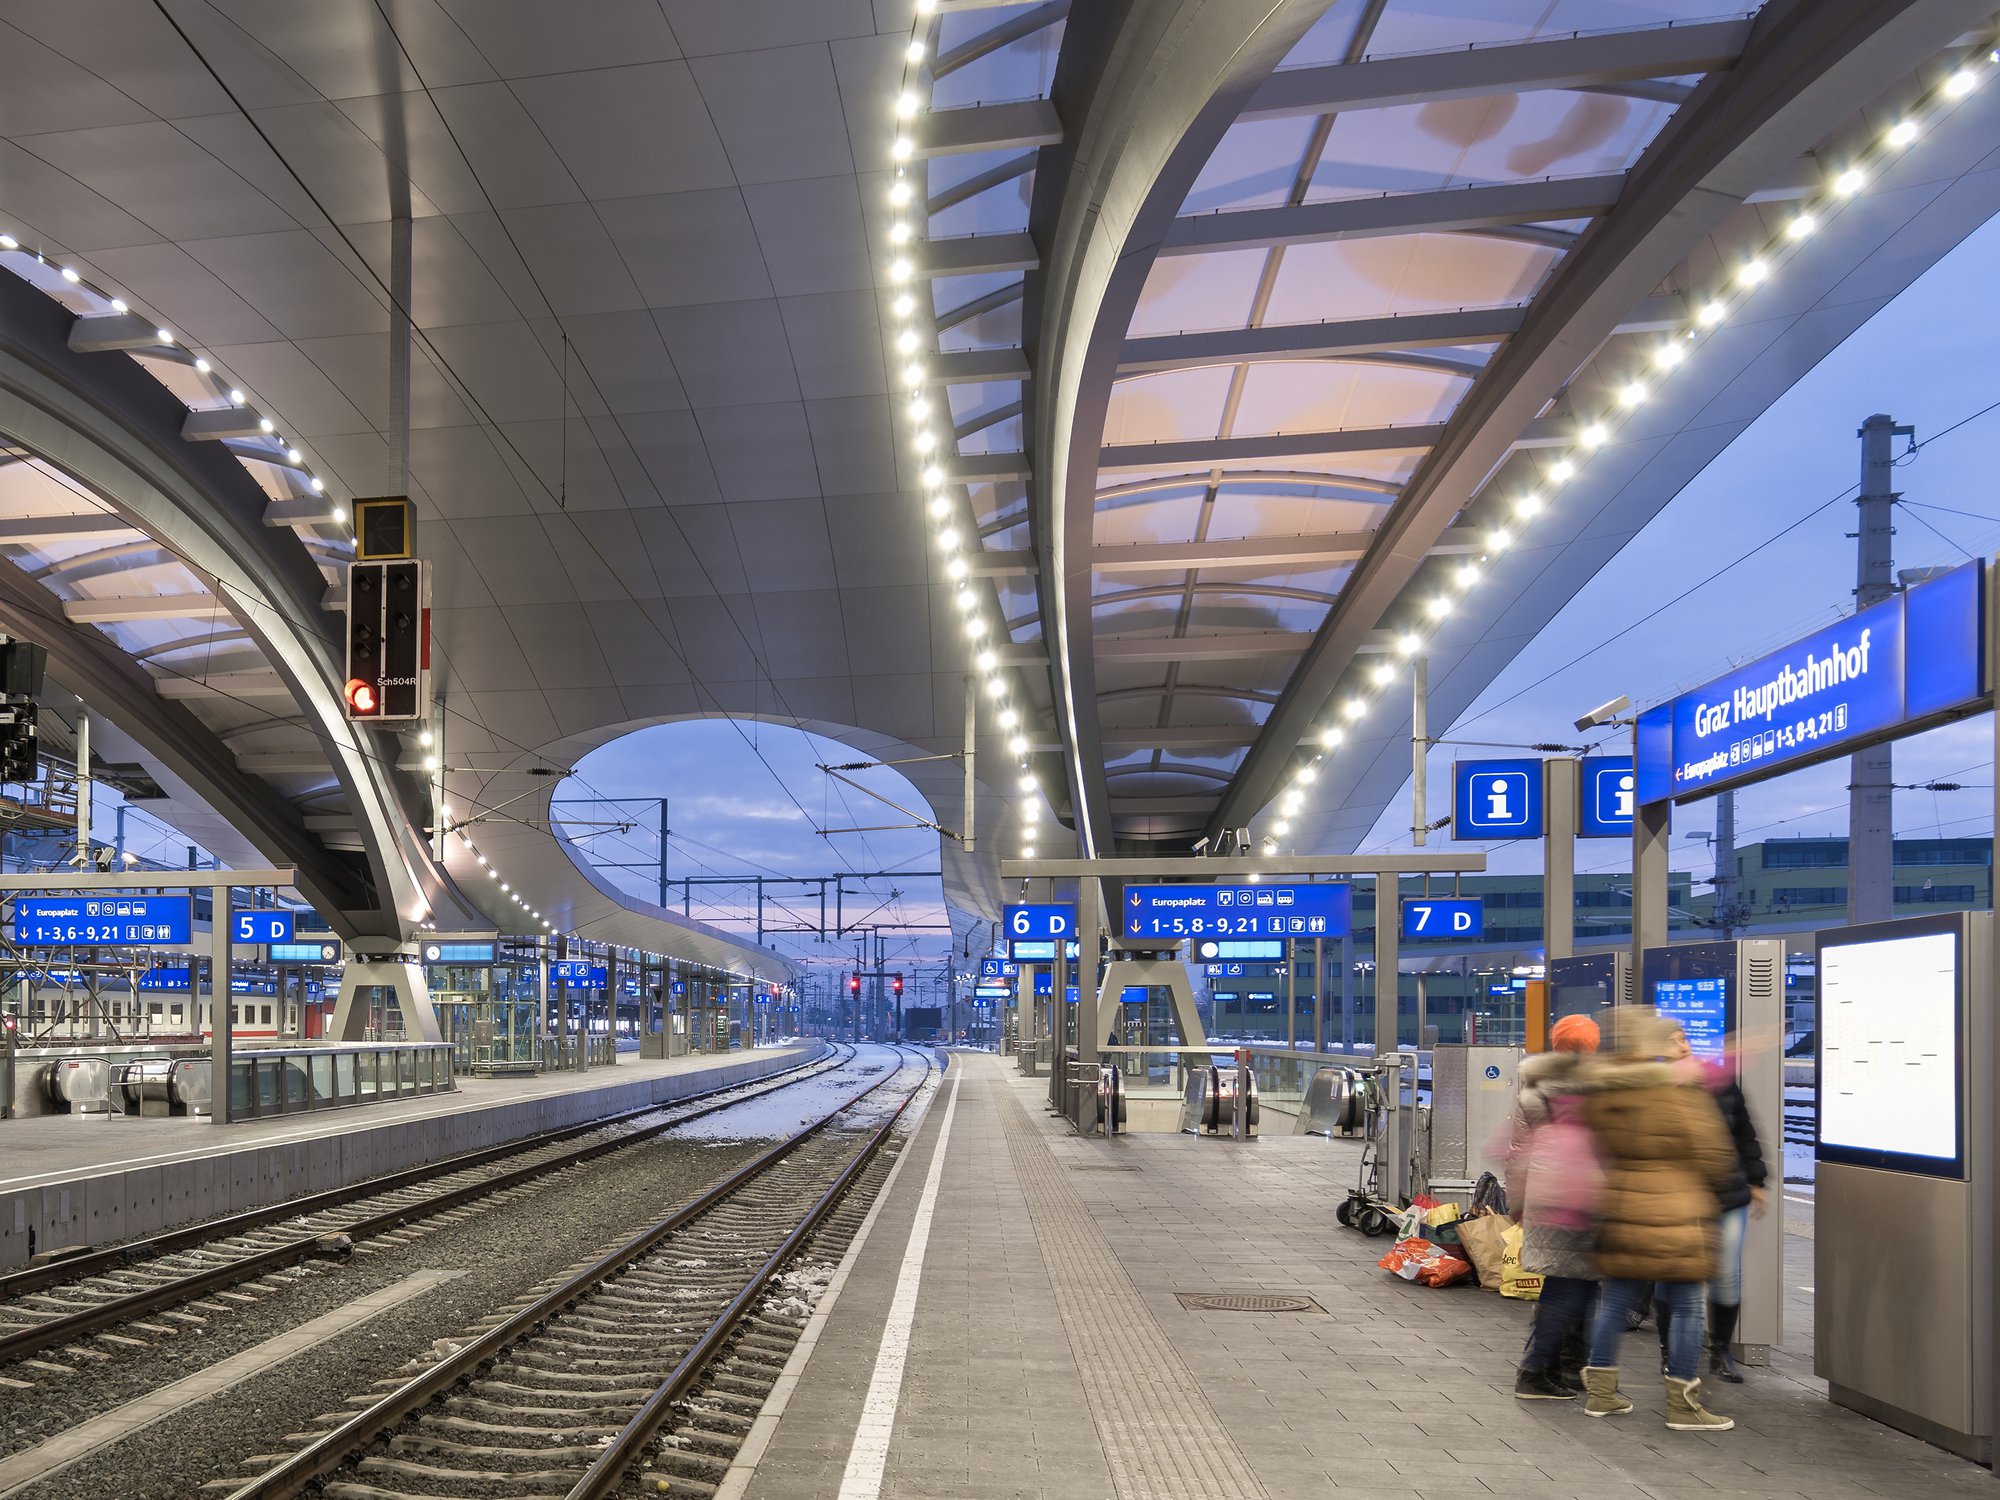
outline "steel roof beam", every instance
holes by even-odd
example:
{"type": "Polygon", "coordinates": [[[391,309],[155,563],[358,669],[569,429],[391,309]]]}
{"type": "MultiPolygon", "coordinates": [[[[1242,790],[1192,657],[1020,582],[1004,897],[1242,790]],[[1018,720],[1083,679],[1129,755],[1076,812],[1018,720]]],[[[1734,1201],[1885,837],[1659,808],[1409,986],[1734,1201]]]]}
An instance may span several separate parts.
{"type": "MultiPolygon", "coordinates": [[[[1102,743],[1107,751],[1120,752],[1138,749],[1156,749],[1181,752],[1243,749],[1253,742],[1258,726],[1210,726],[1107,728],[1101,730],[1102,743]]],[[[1059,751],[1062,747],[1059,739],[1052,735],[1030,736],[1032,749],[1038,753],[1059,751]]]]}
{"type": "Polygon", "coordinates": [[[933,78],[943,78],[1011,44],[1043,31],[1065,18],[1069,10],[1069,0],[1045,0],[1044,4],[1037,5],[968,38],[954,47],[939,51],[935,56],[931,70],[933,78]]]}
{"type": "Polygon", "coordinates": [[[161,697],[171,700],[252,700],[293,702],[293,692],[276,672],[265,669],[209,673],[200,678],[164,676],[157,679],[156,687],[161,697]]]}
{"type": "Polygon", "coordinates": [[[1358,561],[1372,541],[1372,532],[1359,532],[1198,541],[1187,543],[1168,542],[1099,546],[1092,551],[1092,566],[1101,573],[1135,571],[1188,570],[1215,567],[1255,567],[1288,568],[1330,562],[1358,561]]]}
{"type": "Polygon", "coordinates": [[[1031,237],[1026,232],[1004,232],[991,234],[950,237],[925,241],[916,246],[914,257],[922,276],[937,277],[1026,272],[1039,266],[1039,256],[1031,237]]]}
{"type": "Polygon", "coordinates": [[[1026,480],[1032,477],[1030,464],[1024,452],[1003,451],[992,453],[959,455],[945,463],[948,483],[961,484],[1000,480],[1026,480]]]}
{"type": "Polygon", "coordinates": [[[1031,150],[1015,156],[942,189],[927,199],[928,216],[935,216],[993,189],[1033,172],[1038,159],[1038,152],[1031,150]]]}
{"type": "Polygon", "coordinates": [[[1291,69],[1273,73],[1254,93],[1242,118],[1261,119],[1318,115],[1546,89],[1581,89],[1599,85],[1700,74],[1731,66],[1748,43],[1753,23],[1748,19],[1731,19],[1441,51],[1366,58],[1358,62],[1291,69]]]}
{"type": "Polygon", "coordinates": [[[1296,457],[1305,455],[1427,450],[1441,438],[1445,429],[1441,422],[1397,427],[1344,429],[1329,431],[1195,439],[1106,446],[1100,450],[1100,467],[1105,469],[1166,466],[1296,457]]]}
{"type": "Polygon", "coordinates": [[[253,408],[244,405],[201,411],[190,411],[182,425],[181,436],[192,441],[234,439],[256,439],[264,434],[262,414],[253,408]]]}
{"type": "Polygon", "coordinates": [[[71,622],[81,624],[101,624],[164,619],[203,619],[226,616],[230,613],[219,600],[209,594],[190,594],[76,599],[62,600],[62,612],[71,622]]]}
{"type": "Polygon", "coordinates": [[[1013,382],[1029,379],[1030,369],[1025,351],[1017,347],[940,352],[927,358],[927,384],[935,386],[1013,382]]]}
{"type": "Polygon", "coordinates": [[[109,534],[144,535],[121,516],[106,512],[93,512],[67,516],[41,517],[13,517],[0,519],[0,545],[32,547],[77,540],[83,537],[109,534]]]}
{"type": "Polygon", "coordinates": [[[918,159],[1000,150],[1036,148],[1059,143],[1063,137],[1062,125],[1053,104],[1045,98],[935,110],[924,115],[914,135],[914,154],[918,159]]]}
{"type": "Polygon", "coordinates": [[[1125,341],[1118,367],[1119,376],[1256,359],[1307,359],[1500,341],[1518,330],[1527,312],[1522,306],[1505,306],[1372,318],[1130,338],[1125,341]]]}
{"type": "Polygon", "coordinates": [[[1314,202],[1291,206],[1231,210],[1175,219],[1160,254],[1185,255],[1252,247],[1290,245],[1361,238],[1481,229],[1598,216],[1615,204],[1624,184],[1623,174],[1610,174],[1492,184],[1314,202]]]}
{"type": "Polygon", "coordinates": [[[1316,637],[1312,632],[1261,632],[1236,635],[1192,637],[1142,637],[1096,636],[1093,649],[1098,660],[1132,663],[1147,662],[1249,660],[1302,654],[1316,637]]]}

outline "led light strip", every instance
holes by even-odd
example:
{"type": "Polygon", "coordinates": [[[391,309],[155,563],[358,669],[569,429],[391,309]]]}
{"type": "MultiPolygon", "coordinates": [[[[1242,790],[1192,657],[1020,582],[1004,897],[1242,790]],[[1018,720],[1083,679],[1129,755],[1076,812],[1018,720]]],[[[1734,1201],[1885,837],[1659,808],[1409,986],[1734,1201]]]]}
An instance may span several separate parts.
{"type": "Polygon", "coordinates": [[[1033,859],[1042,807],[1041,790],[1029,760],[1030,743],[1024,732],[1024,718],[1000,664],[996,644],[1007,638],[1005,628],[990,621],[969,575],[968,551],[978,551],[976,526],[971,524],[969,499],[961,506],[948,491],[941,456],[951,436],[932,425],[939,408],[949,421],[949,399],[928,394],[924,355],[929,341],[918,325],[920,279],[910,247],[925,236],[911,221],[925,206],[911,166],[916,152],[911,125],[927,106],[924,66],[931,52],[927,37],[938,0],[917,0],[900,83],[891,111],[897,124],[891,148],[893,178],[889,196],[891,257],[886,268],[895,323],[894,346],[902,359],[901,378],[908,395],[906,411],[914,430],[912,444],[921,464],[928,516],[936,525],[934,539],[947,577],[954,582],[954,602],[991,707],[1018,766],[1022,830],[1019,854],[1033,859]]]}
{"type": "MultiPolygon", "coordinates": [[[[1511,507],[1514,526],[1522,528],[1547,511],[1554,497],[1609,442],[1617,426],[1650,399],[1679,366],[1715,332],[1831,214],[1861,193],[1873,177],[1921,137],[1927,127],[1981,85],[2000,56],[2000,47],[1969,54],[1947,78],[1880,137],[1878,144],[1837,174],[1755,254],[1735,267],[1728,283],[1702,300],[1688,326],[1653,346],[1643,365],[1615,387],[1610,408],[1580,424],[1569,447],[1544,472],[1541,486],[1515,495],[1511,507]]],[[[1365,684],[1344,697],[1330,719],[1315,727],[1302,743],[1288,783],[1273,802],[1277,816],[1267,829],[1265,853],[1276,853],[1277,843],[1288,835],[1324,765],[1402,672],[1484,576],[1483,566],[1515,545],[1516,534],[1503,523],[1488,532],[1486,553],[1449,571],[1449,587],[1424,601],[1422,630],[1406,627],[1397,636],[1394,661],[1385,661],[1367,670],[1365,684]]],[[[1484,489],[1466,508],[1486,498],[1484,489]]]]}
{"type": "MultiPolygon", "coordinates": [[[[250,403],[243,389],[225,385],[206,358],[194,354],[192,347],[182,343],[164,323],[155,326],[158,347],[186,349],[191,356],[192,368],[200,375],[214,377],[209,381],[214,394],[227,400],[230,406],[241,408],[250,403]]],[[[99,301],[113,315],[130,314],[129,303],[88,281],[73,267],[57,264],[56,269],[62,281],[99,301]]],[[[326,493],[326,482],[304,465],[300,450],[286,441],[269,418],[260,419],[261,434],[273,440],[288,462],[306,476],[307,487],[315,495],[326,493]]],[[[0,251],[31,256],[37,265],[52,265],[41,251],[27,250],[13,233],[0,231],[0,251]]],[[[347,523],[347,509],[336,504],[331,513],[335,525],[347,523]]],[[[258,455],[231,450],[236,458],[256,460],[258,455]]]]}

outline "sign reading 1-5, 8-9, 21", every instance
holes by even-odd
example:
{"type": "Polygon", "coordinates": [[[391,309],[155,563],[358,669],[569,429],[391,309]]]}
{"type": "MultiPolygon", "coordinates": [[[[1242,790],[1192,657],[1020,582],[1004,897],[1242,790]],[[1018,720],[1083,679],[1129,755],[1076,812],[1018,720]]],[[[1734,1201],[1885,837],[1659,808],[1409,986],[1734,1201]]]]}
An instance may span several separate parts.
{"type": "Polygon", "coordinates": [[[1259,883],[1239,886],[1131,886],[1126,889],[1123,903],[1126,938],[1277,937],[1335,937],[1347,934],[1351,924],[1351,887],[1345,883],[1277,885],[1259,883]]]}

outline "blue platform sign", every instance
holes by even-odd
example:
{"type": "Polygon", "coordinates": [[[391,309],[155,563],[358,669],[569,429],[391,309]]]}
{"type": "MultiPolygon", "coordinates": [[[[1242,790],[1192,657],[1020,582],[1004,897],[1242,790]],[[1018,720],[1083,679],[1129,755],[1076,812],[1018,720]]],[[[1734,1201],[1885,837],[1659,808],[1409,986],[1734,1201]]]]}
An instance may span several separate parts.
{"type": "Polygon", "coordinates": [[[1540,838],[1544,831],[1542,762],[1536,758],[1457,762],[1454,769],[1452,838],[1460,840],[1540,838]]]}
{"type": "Polygon", "coordinates": [[[1301,938],[1339,937],[1349,932],[1351,920],[1351,887],[1344,882],[1297,885],[1251,884],[1227,886],[1127,886],[1124,899],[1126,938],[1280,937],[1301,938]]]}
{"type": "Polygon", "coordinates": [[[158,968],[143,972],[139,977],[137,986],[140,991],[188,992],[191,987],[191,973],[188,967],[158,968]]]}
{"type": "Polygon", "coordinates": [[[185,944],[191,941],[192,917],[190,896],[18,897],[14,904],[14,942],[23,946],[86,944],[137,946],[160,944],[185,944]]]}
{"type": "Polygon", "coordinates": [[[1209,963],[1204,967],[1205,977],[1212,978],[1239,978],[1244,977],[1249,966],[1240,961],[1229,962],[1209,963]]]}
{"type": "Polygon", "coordinates": [[[265,945],[291,943],[294,938],[294,913],[288,910],[235,910],[231,912],[232,941],[236,943],[265,945]]]}
{"type": "Polygon", "coordinates": [[[1581,765],[1577,830],[1580,837],[1630,837],[1633,831],[1636,807],[1636,775],[1632,758],[1627,756],[1583,757],[1581,765]]]}
{"type": "Polygon", "coordinates": [[[593,965],[588,960],[558,960],[549,965],[550,980],[559,980],[583,989],[603,990],[609,981],[606,967],[593,965]]]}
{"type": "Polygon", "coordinates": [[[1474,940],[1483,937],[1483,900],[1479,898],[1405,897],[1401,904],[1401,934],[1404,939],[1416,941],[1447,939],[1474,940]]]}
{"type": "Polygon", "coordinates": [[[1007,906],[1003,912],[1003,929],[1010,940],[1049,941],[1077,936],[1077,908],[1071,904],[1040,903],[1007,906]]]}
{"type": "Polygon", "coordinates": [[[1018,966],[1012,961],[994,957],[987,957],[980,960],[980,978],[982,982],[989,981],[1015,979],[1018,975],[1018,966]]]}
{"type": "Polygon", "coordinates": [[[1867,609],[1640,715],[1636,795],[1641,804],[1697,797],[1847,753],[1977,707],[1985,691],[1986,673],[1982,650],[1985,582],[1983,564],[1974,562],[1867,609]]]}

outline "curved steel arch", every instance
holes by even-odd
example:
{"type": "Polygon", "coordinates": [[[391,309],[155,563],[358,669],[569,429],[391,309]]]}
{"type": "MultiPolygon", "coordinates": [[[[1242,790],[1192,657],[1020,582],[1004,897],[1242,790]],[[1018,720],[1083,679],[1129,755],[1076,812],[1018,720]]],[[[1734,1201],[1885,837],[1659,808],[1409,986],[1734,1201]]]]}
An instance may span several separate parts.
{"type": "Polygon", "coordinates": [[[1044,581],[1041,610],[1058,724],[1072,749],[1072,817],[1087,856],[1108,852],[1113,841],[1102,749],[1095,720],[1095,668],[1090,653],[1091,532],[1098,457],[1110,393],[1133,307],[1176,213],[1210,154],[1256,88],[1326,8],[1327,0],[1128,0],[1085,8],[1069,20],[1050,98],[1065,126],[1062,145],[1045,148],[1035,183],[1029,231],[1041,255],[1041,269],[1027,278],[1023,322],[1031,368],[1029,441],[1035,475],[1035,548],[1044,581]]]}
{"type": "Polygon", "coordinates": [[[221,445],[189,443],[180,435],[187,408],[122,353],[74,353],[67,343],[75,315],[16,278],[0,275],[0,432],[76,480],[208,581],[219,606],[237,616],[301,706],[352,806],[367,853],[362,862],[337,854],[306,828],[302,813],[264,782],[239,770],[222,739],[179,705],[161,700],[148,675],[104,633],[64,620],[55,596],[13,569],[0,570],[0,609],[12,628],[47,645],[58,672],[237,826],[268,858],[298,868],[300,889],[345,936],[403,937],[435,914],[456,922],[461,911],[454,892],[425,847],[416,789],[346,719],[331,685],[338,671],[321,609],[325,580],[302,546],[276,544],[264,521],[267,496],[221,445]]]}

